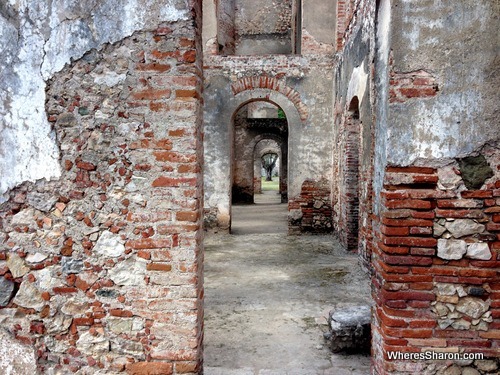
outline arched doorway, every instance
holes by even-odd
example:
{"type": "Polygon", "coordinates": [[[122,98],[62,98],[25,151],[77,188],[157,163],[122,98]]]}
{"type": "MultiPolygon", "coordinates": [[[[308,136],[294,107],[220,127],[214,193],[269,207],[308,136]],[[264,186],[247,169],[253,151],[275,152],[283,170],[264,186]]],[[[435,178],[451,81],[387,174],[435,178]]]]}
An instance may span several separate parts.
{"type": "MultiPolygon", "coordinates": [[[[287,193],[288,147],[288,126],[286,117],[282,109],[275,104],[263,101],[255,101],[242,106],[237,112],[234,119],[232,174],[232,204],[248,204],[255,203],[254,197],[256,183],[255,179],[260,177],[260,171],[257,167],[265,153],[277,153],[280,163],[278,164],[280,172],[279,185],[279,191],[282,203],[286,202],[287,193]]],[[[257,181],[257,190],[260,187],[257,181]]]]}

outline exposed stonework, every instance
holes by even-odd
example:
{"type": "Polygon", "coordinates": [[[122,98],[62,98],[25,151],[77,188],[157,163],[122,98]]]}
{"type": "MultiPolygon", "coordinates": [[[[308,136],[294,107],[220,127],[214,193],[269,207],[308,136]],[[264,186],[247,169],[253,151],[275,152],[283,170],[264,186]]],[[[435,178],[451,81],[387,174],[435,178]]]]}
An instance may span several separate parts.
{"type": "Polygon", "coordinates": [[[0,314],[3,326],[19,340],[35,348],[39,372],[86,373],[157,373],[158,369],[173,374],[199,371],[202,364],[202,233],[201,229],[202,191],[201,101],[202,87],[201,46],[194,19],[160,25],[152,31],[137,32],[119,42],[89,52],[48,81],[46,111],[61,151],[60,167],[63,172],[60,180],[26,183],[9,192],[10,199],[3,204],[0,221],[3,235],[0,263],[2,283],[5,287],[0,314]]]}

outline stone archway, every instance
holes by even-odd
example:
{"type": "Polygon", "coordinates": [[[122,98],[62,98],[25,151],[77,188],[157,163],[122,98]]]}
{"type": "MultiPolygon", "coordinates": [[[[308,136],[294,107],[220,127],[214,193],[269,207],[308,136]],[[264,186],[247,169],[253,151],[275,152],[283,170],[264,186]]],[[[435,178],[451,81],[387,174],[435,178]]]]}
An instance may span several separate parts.
{"type": "Polygon", "coordinates": [[[301,101],[299,93],[274,78],[260,76],[245,78],[227,86],[222,87],[222,82],[216,82],[222,90],[227,90],[227,102],[219,103],[218,110],[205,114],[205,123],[218,123],[217,136],[211,133],[206,133],[205,145],[209,145],[210,151],[205,153],[205,225],[207,229],[212,229],[228,231],[231,224],[232,183],[233,179],[232,161],[234,156],[231,146],[234,135],[233,123],[238,110],[250,102],[263,101],[271,103],[282,109],[286,116],[289,132],[288,149],[297,151],[289,154],[288,165],[288,180],[287,189],[289,197],[300,195],[303,181],[303,176],[298,172],[303,168],[307,169],[308,163],[303,157],[304,151],[301,145],[301,134],[308,118],[308,107],[301,101]]]}

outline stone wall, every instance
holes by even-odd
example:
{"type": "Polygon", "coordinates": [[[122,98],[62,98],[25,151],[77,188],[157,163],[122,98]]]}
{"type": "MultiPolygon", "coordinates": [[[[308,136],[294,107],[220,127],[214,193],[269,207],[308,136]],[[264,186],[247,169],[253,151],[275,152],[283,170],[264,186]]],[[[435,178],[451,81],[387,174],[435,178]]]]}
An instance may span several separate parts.
{"type": "MultiPolygon", "coordinates": [[[[202,362],[203,291],[202,280],[203,265],[201,220],[203,207],[201,165],[203,160],[201,99],[202,91],[201,40],[193,18],[164,24],[150,31],[140,31],[118,42],[92,50],[57,74],[47,83],[46,112],[60,150],[61,179],[22,184],[9,192],[0,214],[0,281],[2,285],[0,320],[10,336],[34,348],[39,371],[49,373],[103,373],[126,372],[133,374],[159,372],[163,374],[198,373],[202,362]]],[[[193,14],[202,15],[196,6],[193,14]]]]}
{"type": "Polygon", "coordinates": [[[493,103],[499,78],[494,58],[498,42],[492,33],[497,23],[492,14],[498,14],[499,7],[497,3],[457,1],[453,5],[424,1],[417,5],[406,1],[381,1],[378,7],[374,86],[376,124],[374,186],[373,296],[376,305],[372,328],[373,372],[377,374],[405,374],[418,371],[431,374],[470,374],[498,372],[499,343],[498,282],[499,259],[497,218],[499,169],[498,114],[493,103]],[[458,353],[483,353],[485,361],[421,361],[389,360],[388,352],[403,351],[409,353],[441,352],[458,353]]]}
{"type": "Polygon", "coordinates": [[[372,209],[374,165],[374,88],[372,84],[374,71],[373,58],[375,48],[373,36],[375,12],[374,5],[367,1],[361,1],[355,17],[345,30],[347,36],[340,46],[343,48],[338,58],[335,80],[336,99],[335,110],[334,135],[332,144],[336,145],[333,152],[332,206],[333,210],[333,224],[341,242],[349,251],[358,251],[360,262],[366,270],[370,270],[370,263],[372,236],[372,209]]]}

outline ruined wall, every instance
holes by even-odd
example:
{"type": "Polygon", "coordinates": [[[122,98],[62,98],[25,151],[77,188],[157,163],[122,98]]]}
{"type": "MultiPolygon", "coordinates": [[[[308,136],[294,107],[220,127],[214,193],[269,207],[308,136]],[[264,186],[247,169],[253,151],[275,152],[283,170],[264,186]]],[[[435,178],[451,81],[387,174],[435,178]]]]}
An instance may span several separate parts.
{"type": "Polygon", "coordinates": [[[253,55],[277,53],[282,54],[288,54],[292,53],[292,24],[295,20],[294,19],[292,10],[293,6],[293,0],[286,0],[278,2],[270,2],[266,0],[235,0],[235,53],[238,55],[253,55]]]}
{"type": "Polygon", "coordinates": [[[417,371],[433,374],[448,373],[498,373],[500,311],[498,287],[500,259],[498,243],[499,167],[500,152],[498,140],[499,123],[496,96],[499,79],[496,57],[498,46],[496,14],[500,12],[499,3],[458,1],[453,3],[396,1],[381,1],[377,20],[376,91],[376,128],[375,210],[373,260],[373,296],[376,306],[372,327],[373,337],[374,374],[405,374],[417,371]],[[455,353],[483,353],[486,361],[433,361],[389,360],[388,355],[392,351],[420,353],[429,351],[455,353]]]}
{"type": "MultiPolygon", "coordinates": [[[[10,337],[33,348],[39,371],[50,373],[102,373],[125,372],[132,374],[159,372],[165,374],[198,373],[201,365],[203,311],[201,222],[202,192],[201,96],[202,92],[201,56],[201,39],[195,26],[200,20],[191,19],[192,14],[202,15],[194,3],[177,2],[159,4],[172,16],[173,9],[183,16],[175,22],[160,23],[158,18],[146,28],[113,44],[103,45],[89,51],[48,80],[44,106],[41,111],[52,128],[59,153],[58,167],[62,178],[50,181],[26,182],[7,192],[7,201],[0,206],[0,321],[10,337]]],[[[122,17],[119,7],[113,10],[122,17]]]]}
{"type": "Polygon", "coordinates": [[[0,202],[5,200],[3,194],[21,182],[43,179],[58,178],[61,173],[58,162],[59,154],[54,135],[44,113],[45,91],[45,81],[73,58],[80,58],[84,53],[105,43],[117,41],[148,25],[156,25],[163,21],[172,21],[188,18],[185,2],[180,0],[148,0],[140,4],[131,0],[123,1],[118,4],[114,0],[77,2],[60,0],[56,1],[21,1],[7,0],[0,3],[0,69],[1,73],[0,88],[0,128],[2,132],[0,139],[0,202]]]}
{"type": "MultiPolygon", "coordinates": [[[[269,101],[281,107],[286,114],[289,132],[288,141],[288,202],[300,196],[303,182],[307,180],[318,183],[323,180],[331,181],[331,134],[332,108],[332,59],[328,56],[315,56],[310,58],[294,56],[275,55],[259,57],[231,57],[211,56],[205,62],[205,143],[205,207],[207,218],[207,226],[215,225],[227,229],[230,223],[231,196],[232,142],[234,135],[232,120],[234,114],[240,106],[253,100],[269,101]]],[[[295,206],[294,218],[300,222],[303,213],[295,206]]]]}
{"type": "Polygon", "coordinates": [[[340,240],[348,250],[359,252],[360,261],[365,269],[370,269],[372,229],[371,225],[374,142],[374,105],[373,85],[374,23],[375,13],[374,4],[368,1],[361,1],[356,11],[349,19],[353,22],[345,29],[346,39],[342,44],[343,49],[339,57],[335,79],[335,121],[332,125],[334,129],[333,143],[334,145],[332,191],[333,223],[340,240]]]}

